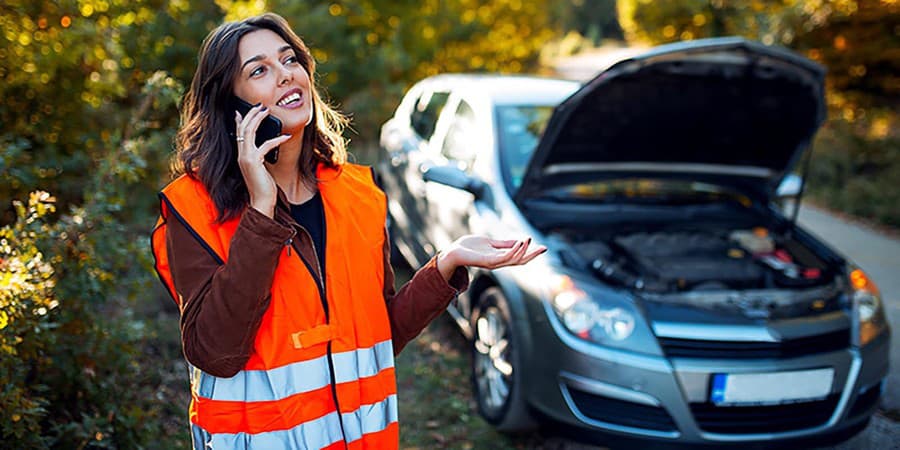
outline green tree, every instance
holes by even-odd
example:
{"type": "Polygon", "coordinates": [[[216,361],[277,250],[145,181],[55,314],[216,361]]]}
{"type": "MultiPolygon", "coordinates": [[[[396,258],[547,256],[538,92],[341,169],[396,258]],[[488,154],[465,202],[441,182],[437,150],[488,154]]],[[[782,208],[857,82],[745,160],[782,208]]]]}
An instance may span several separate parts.
{"type": "MultiPolygon", "coordinates": [[[[0,186],[0,199],[20,198],[38,188],[53,192],[62,206],[83,202],[85,176],[104,155],[115,150],[114,144],[131,133],[133,126],[129,112],[139,104],[141,87],[155,71],[164,68],[183,81],[190,78],[200,41],[207,31],[221,20],[223,13],[215,4],[157,0],[126,1],[122,0],[37,1],[9,0],[0,7],[0,95],[4,100],[0,105],[0,145],[4,150],[0,159],[0,172],[9,182],[0,186]]],[[[177,123],[177,113],[173,104],[170,110],[156,117],[158,128],[173,128],[177,123]]],[[[12,221],[12,210],[8,208],[0,223],[12,221]]],[[[163,173],[165,163],[153,161],[161,169],[154,172],[163,173]]],[[[150,183],[158,185],[158,175],[150,183]]]]}

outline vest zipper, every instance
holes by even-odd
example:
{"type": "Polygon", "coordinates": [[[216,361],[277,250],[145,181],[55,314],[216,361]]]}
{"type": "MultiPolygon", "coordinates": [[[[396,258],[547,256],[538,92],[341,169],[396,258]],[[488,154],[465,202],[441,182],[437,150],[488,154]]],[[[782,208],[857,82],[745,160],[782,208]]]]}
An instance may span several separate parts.
{"type": "Polygon", "coordinates": [[[295,235],[296,236],[297,232],[295,228],[294,230],[293,228],[291,236],[286,240],[284,245],[286,246],[287,256],[290,257],[291,253],[291,248],[293,243],[293,239],[295,235]]]}
{"type": "MultiPolygon", "coordinates": [[[[342,439],[344,444],[344,448],[347,449],[348,445],[337,394],[336,385],[336,380],[332,349],[332,341],[327,342],[327,357],[332,395],[334,400],[339,424],[341,428],[342,439]]],[[[318,276],[314,276],[319,293],[321,302],[326,316],[326,324],[330,324],[330,317],[325,290],[324,274],[320,265],[315,245],[312,245],[313,257],[317,270],[318,276]]],[[[300,252],[297,252],[298,257],[312,274],[314,275],[310,264],[305,260],[300,252]]],[[[286,243],[289,250],[293,243],[293,235],[286,243]]],[[[304,228],[299,227],[306,235],[312,243],[312,238],[304,228]]],[[[290,255],[290,249],[287,254],[290,255]]]]}

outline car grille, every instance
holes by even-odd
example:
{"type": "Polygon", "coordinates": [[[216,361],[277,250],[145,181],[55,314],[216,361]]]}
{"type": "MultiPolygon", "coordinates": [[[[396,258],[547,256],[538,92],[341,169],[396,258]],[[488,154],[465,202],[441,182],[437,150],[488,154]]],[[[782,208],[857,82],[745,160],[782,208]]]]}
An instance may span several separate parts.
{"type": "Polygon", "coordinates": [[[577,409],[585,416],[595,420],[618,425],[644,429],[663,431],[675,431],[677,428],[671,416],[662,407],[652,406],[614,399],[570,388],[569,393],[577,409]]]}
{"type": "Polygon", "coordinates": [[[757,359],[768,358],[790,358],[845,349],[850,345],[850,330],[842,330],[834,332],[775,342],[743,341],[715,341],[672,338],[659,338],[660,344],[668,357],[695,358],[757,359]]]}
{"type": "Polygon", "coordinates": [[[824,424],[832,415],[839,399],[839,394],[833,394],[822,400],[799,403],[765,406],[717,406],[711,403],[691,403],[691,410],[699,427],[708,432],[736,434],[782,432],[815,427],[824,424]]]}

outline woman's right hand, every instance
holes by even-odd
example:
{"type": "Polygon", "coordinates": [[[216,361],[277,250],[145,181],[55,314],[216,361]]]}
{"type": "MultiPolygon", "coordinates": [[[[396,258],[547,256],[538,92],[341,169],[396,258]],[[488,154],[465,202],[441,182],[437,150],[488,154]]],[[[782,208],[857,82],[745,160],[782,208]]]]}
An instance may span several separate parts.
{"type": "Polygon", "coordinates": [[[242,117],[239,112],[235,111],[236,133],[238,156],[238,163],[249,193],[251,206],[270,218],[274,216],[274,210],[277,198],[277,186],[274,179],[267,169],[264,157],[271,150],[289,139],[291,135],[284,135],[268,140],[258,147],[255,144],[257,130],[261,122],[269,113],[268,109],[260,104],[254,107],[248,112],[246,117],[242,117]]]}

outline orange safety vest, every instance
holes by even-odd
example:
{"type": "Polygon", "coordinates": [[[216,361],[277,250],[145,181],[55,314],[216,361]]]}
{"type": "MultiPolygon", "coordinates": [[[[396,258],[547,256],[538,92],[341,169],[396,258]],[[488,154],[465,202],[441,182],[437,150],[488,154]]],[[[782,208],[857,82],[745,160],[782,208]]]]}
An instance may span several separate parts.
{"type": "MultiPolygon", "coordinates": [[[[191,366],[191,401],[190,416],[194,449],[397,449],[399,436],[395,372],[389,320],[383,294],[383,252],[386,205],[384,193],[376,187],[368,168],[345,163],[339,171],[320,166],[317,174],[324,207],[327,240],[324,292],[320,283],[301,260],[300,252],[281,251],[271,290],[271,300],[255,339],[253,352],[244,369],[232,378],[215,377],[191,366]],[[322,295],[327,303],[328,311],[323,310],[322,295]]],[[[161,215],[151,239],[159,276],[178,304],[182,295],[172,281],[165,241],[165,221],[180,219],[218,260],[227,264],[230,243],[240,218],[216,224],[216,208],[201,182],[183,175],[161,191],[161,215]]]]}

